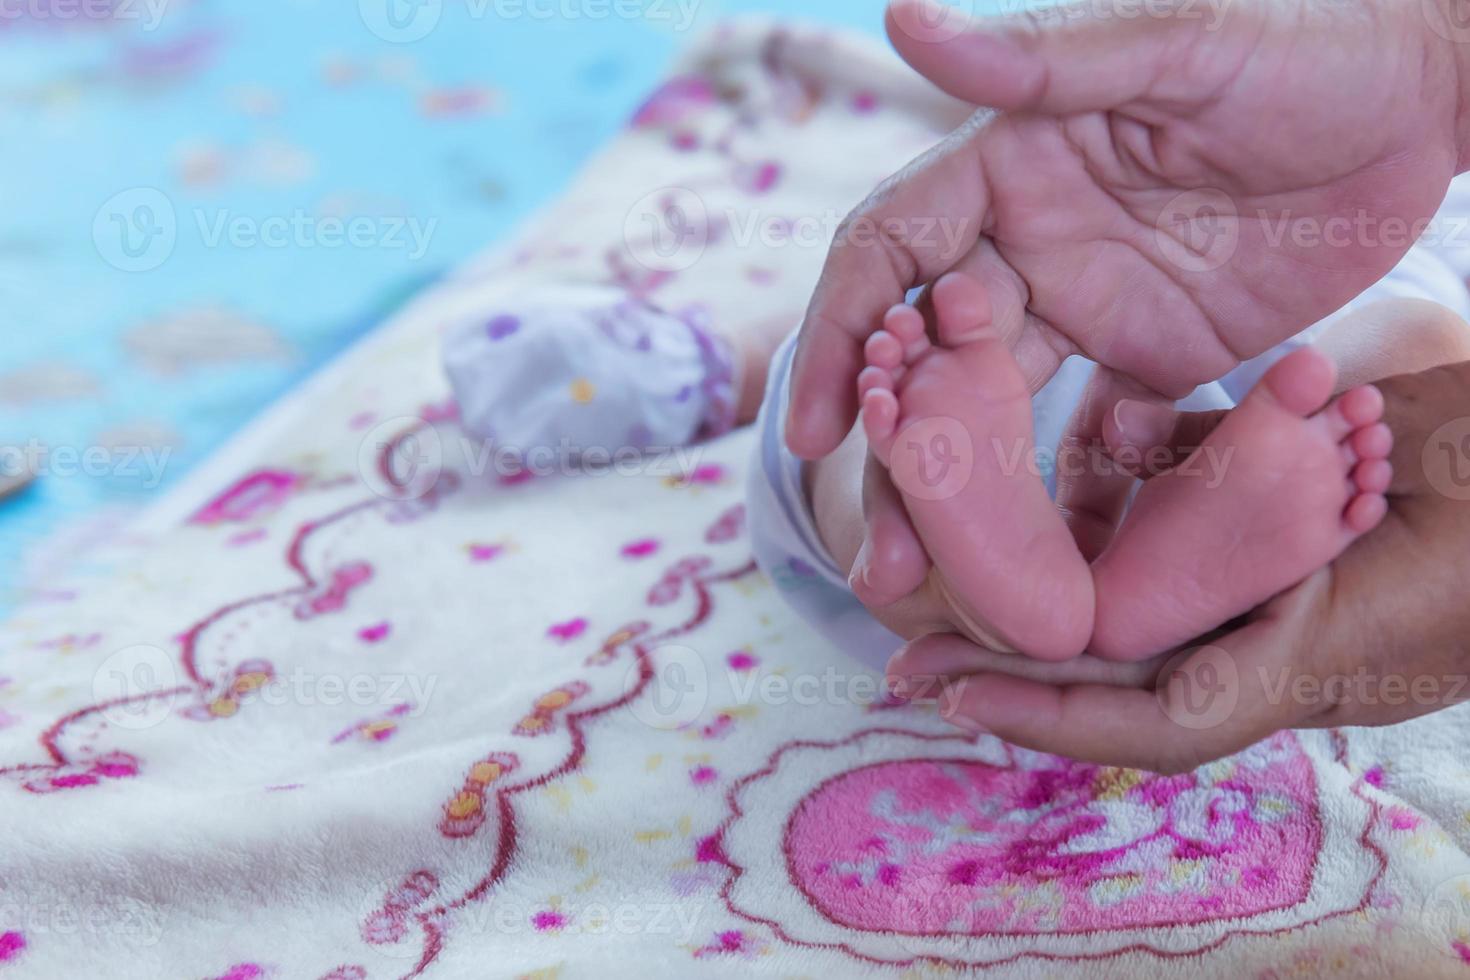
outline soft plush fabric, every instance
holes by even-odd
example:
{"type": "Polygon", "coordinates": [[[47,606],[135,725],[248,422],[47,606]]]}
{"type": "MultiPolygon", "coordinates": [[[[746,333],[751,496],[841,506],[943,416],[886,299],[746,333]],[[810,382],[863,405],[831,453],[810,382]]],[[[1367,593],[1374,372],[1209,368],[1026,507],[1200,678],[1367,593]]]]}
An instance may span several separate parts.
{"type": "Polygon", "coordinates": [[[256,0],[6,0],[0,17],[0,145],[26,149],[0,155],[6,217],[0,240],[0,483],[15,449],[46,474],[23,498],[4,502],[0,515],[0,616],[184,478],[256,413],[380,323],[401,302],[555,196],[661,77],[676,52],[726,12],[784,11],[882,34],[884,0],[787,0],[468,0],[290,0],[288,6],[256,0]],[[83,466],[63,454],[90,447],[109,452],[83,466]]]}
{"type": "Polygon", "coordinates": [[[614,283],[674,310],[701,304],[717,330],[800,308],[824,248],[748,249],[724,238],[682,271],[651,276],[622,230],[633,203],[668,186],[696,187],[710,213],[790,218],[841,211],[942,129],[953,107],[919,94],[889,60],[856,43],[746,25],[710,38],[561,203],[514,244],[410,308],[272,417],[184,491],[111,581],[30,609],[0,637],[0,977],[257,978],[941,977],[1444,977],[1470,973],[1467,718],[1461,710],[1388,731],[1283,734],[1232,759],[1171,779],[1074,763],[956,734],[926,710],[887,703],[878,680],[794,619],[752,564],[741,498],[750,435],[593,470],[572,462],[527,475],[461,438],[438,365],[437,335],[513,275],[614,283]]]}

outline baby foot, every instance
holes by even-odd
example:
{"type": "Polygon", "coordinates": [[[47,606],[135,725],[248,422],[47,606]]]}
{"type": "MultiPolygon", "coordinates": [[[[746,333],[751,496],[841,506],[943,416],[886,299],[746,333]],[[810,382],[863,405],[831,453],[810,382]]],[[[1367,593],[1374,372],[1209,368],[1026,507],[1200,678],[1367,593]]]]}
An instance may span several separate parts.
{"type": "Polygon", "coordinates": [[[1119,661],[1139,659],[1170,650],[1253,608],[1331,562],[1357,538],[1376,527],[1386,514],[1392,435],[1381,421],[1384,400],[1374,387],[1359,387],[1328,403],[1337,376],[1332,362],[1320,352],[1305,348],[1279,361],[1183,464],[1145,484],[1112,545],[1094,565],[1098,612],[1090,652],[1119,661]]]}
{"type": "Polygon", "coordinates": [[[888,469],[869,451],[863,469],[863,494],[864,538],[849,577],[849,586],[861,603],[871,610],[887,607],[909,596],[925,584],[931,569],[930,559],[917,535],[898,489],[894,485],[888,469]]]}
{"type": "MultiPolygon", "coordinates": [[[[888,469],[920,541],[934,564],[933,579],[954,613],[957,627],[979,643],[998,649],[1017,649],[1043,660],[1067,659],[1083,651],[1092,628],[1093,594],[1088,568],[1034,468],[1032,398],[1020,370],[990,323],[989,296],[976,280],[954,273],[938,281],[932,292],[938,343],[929,341],[922,316],[910,306],[894,307],[866,346],[867,365],[858,382],[862,421],[874,458],[888,469]]],[[[870,568],[869,577],[885,574],[878,568],[870,568]]],[[[909,568],[892,577],[909,578],[909,568]]]]}

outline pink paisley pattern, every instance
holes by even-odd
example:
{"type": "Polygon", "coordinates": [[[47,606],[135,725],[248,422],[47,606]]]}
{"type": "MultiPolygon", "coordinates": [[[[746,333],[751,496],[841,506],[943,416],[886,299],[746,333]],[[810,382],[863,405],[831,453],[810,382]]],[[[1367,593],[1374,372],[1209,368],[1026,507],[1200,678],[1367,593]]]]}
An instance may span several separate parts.
{"type": "Polygon", "coordinates": [[[206,505],[194,516],[193,521],[199,524],[242,523],[258,519],[281,507],[297,489],[303,485],[303,477],[285,470],[263,470],[248,475],[206,505]]]}

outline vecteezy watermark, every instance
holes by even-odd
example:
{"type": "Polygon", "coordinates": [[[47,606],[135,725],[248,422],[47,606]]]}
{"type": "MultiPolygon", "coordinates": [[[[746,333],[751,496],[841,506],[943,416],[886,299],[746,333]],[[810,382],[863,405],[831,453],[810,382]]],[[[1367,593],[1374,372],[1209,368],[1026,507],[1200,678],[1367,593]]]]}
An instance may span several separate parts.
{"type": "Polygon", "coordinates": [[[688,647],[669,644],[650,651],[646,668],[640,663],[633,664],[625,677],[625,689],[631,692],[643,688],[628,706],[632,715],[650,728],[662,731],[680,730],[687,727],[701,716],[710,699],[710,677],[704,661],[698,652],[688,647]]]}
{"type": "Polygon", "coordinates": [[[771,706],[815,707],[823,705],[868,707],[886,702],[889,691],[883,678],[870,672],[849,672],[829,667],[818,673],[731,672],[730,683],[735,703],[739,705],[757,704],[771,706]]]}
{"type": "Polygon", "coordinates": [[[1231,261],[1239,245],[1241,224],[1247,223],[1260,232],[1260,242],[1267,249],[1380,249],[1402,252],[1417,244],[1446,248],[1470,248],[1470,217],[1442,215],[1412,220],[1403,216],[1379,214],[1363,209],[1331,215],[1299,214],[1287,209],[1276,211],[1260,208],[1248,212],[1239,210],[1227,194],[1216,188],[1203,188],[1176,195],[1161,212],[1155,225],[1156,241],[1164,258],[1185,272],[1210,272],[1231,261]]]}
{"type": "Polygon", "coordinates": [[[822,706],[869,708],[897,703],[896,699],[937,702],[947,714],[963,694],[963,688],[938,675],[904,677],[900,692],[892,692],[882,675],[863,669],[844,670],[840,665],[828,665],[817,671],[769,670],[756,663],[738,666],[707,662],[698,651],[685,646],[665,645],[651,652],[645,663],[631,663],[625,676],[625,692],[637,693],[628,710],[648,727],[662,731],[684,730],[706,721],[717,728],[727,720],[731,712],[755,706],[812,708],[822,706]],[[721,709],[712,720],[705,715],[712,703],[721,709]]]}
{"type": "Polygon", "coordinates": [[[1167,473],[1197,479],[1204,489],[1213,490],[1223,485],[1236,452],[1236,446],[1152,447],[1145,449],[1125,445],[1114,451],[1101,442],[1069,443],[1055,449],[1037,446],[1031,463],[1024,454],[1024,444],[1006,446],[997,440],[993,444],[1003,472],[1018,473],[1023,463],[1035,475],[1046,477],[1054,474],[1063,479],[1073,479],[1089,475],[1102,477],[1132,475],[1149,478],[1167,473]]]}
{"type": "Polygon", "coordinates": [[[358,471],[371,492],[385,499],[402,501],[422,499],[436,488],[447,468],[473,480],[539,478],[556,476],[589,478],[649,476],[675,480],[697,471],[704,452],[703,446],[607,446],[574,443],[564,436],[556,445],[519,447],[492,440],[475,440],[459,430],[443,433],[419,419],[402,417],[378,423],[359,444],[358,471]]]}
{"type": "MultiPolygon", "coordinates": [[[[642,21],[665,25],[675,32],[685,32],[694,26],[701,0],[461,0],[460,5],[472,20],[592,21],[596,22],[614,20],[642,21]]],[[[444,12],[444,0],[357,0],[361,20],[371,33],[386,42],[404,44],[422,40],[439,28],[444,12]]]]}
{"type": "Polygon", "coordinates": [[[889,453],[890,472],[896,486],[905,494],[916,499],[930,501],[947,500],[962,492],[969,484],[974,475],[975,453],[968,429],[958,419],[937,416],[916,420],[898,433],[889,453]]]}
{"type": "Polygon", "coordinates": [[[132,731],[149,729],[163,721],[171,714],[178,700],[187,693],[181,685],[179,669],[173,658],[158,647],[142,644],[119,650],[108,656],[96,669],[93,676],[93,699],[101,706],[102,717],[116,728],[132,731]]]}
{"type": "Polygon", "coordinates": [[[1470,674],[1419,674],[1385,673],[1361,666],[1352,672],[1321,675],[1302,673],[1285,666],[1272,671],[1263,666],[1258,668],[1258,676],[1267,703],[1274,705],[1289,703],[1312,709],[1347,706],[1440,708],[1470,700],[1470,674]]]}
{"type": "Polygon", "coordinates": [[[241,684],[236,674],[222,675],[201,687],[185,679],[177,661],[158,647],[144,644],[122,649],[105,658],[93,674],[93,695],[106,722],[122,730],[139,731],[153,728],[202,693],[207,699],[209,691],[227,691],[231,711],[251,703],[275,707],[314,707],[396,708],[409,717],[417,717],[427,710],[439,680],[438,675],[395,672],[307,670],[299,667],[283,672],[270,669],[252,672],[249,684],[241,684]]]}
{"type": "Polygon", "coordinates": [[[1448,498],[1459,501],[1470,501],[1470,417],[1461,417],[1441,425],[1426,441],[1422,449],[1421,462],[1428,483],[1438,492],[1448,498]]]}
{"type": "Polygon", "coordinates": [[[1220,487],[1225,481],[1237,447],[1208,445],[1193,447],[1121,447],[1114,452],[1101,442],[1068,442],[1059,447],[1035,446],[1027,439],[992,437],[978,451],[965,424],[951,417],[933,416],[912,422],[899,431],[889,450],[888,464],[894,484],[908,497],[929,501],[947,500],[967,489],[979,468],[1008,478],[1028,475],[1035,479],[1130,476],[1151,477],[1169,473],[1198,480],[1198,485],[1211,491],[1220,487]]]}
{"type": "Polygon", "coordinates": [[[436,428],[416,418],[400,417],[381,422],[372,429],[358,447],[358,470],[366,485],[375,495],[388,500],[417,500],[432,492],[439,484],[445,465],[444,444],[436,428]]]}
{"type": "Polygon", "coordinates": [[[159,268],[172,254],[179,236],[177,215],[171,200],[161,191],[155,188],[140,187],[123,191],[108,199],[97,211],[93,225],[93,240],[99,254],[109,264],[124,272],[144,272],[159,268]]]}
{"type": "Polygon", "coordinates": [[[0,898],[0,923],[6,928],[16,928],[33,941],[48,936],[58,945],[71,941],[121,940],[125,945],[140,948],[156,946],[163,933],[161,918],[156,908],[134,898],[99,892],[95,894],[25,898],[0,898]]]}
{"type": "Polygon", "coordinates": [[[44,445],[34,439],[23,445],[0,445],[0,480],[30,475],[66,479],[81,478],[123,480],[134,482],[143,489],[155,489],[162,484],[173,450],[170,446],[86,446],[44,445]]]}
{"type": "Polygon", "coordinates": [[[1427,893],[1421,906],[1417,927],[1429,939],[1431,946],[1447,957],[1463,960],[1470,957],[1470,873],[1462,873],[1439,882],[1427,893]]]}
{"type": "Polygon", "coordinates": [[[936,0],[927,0],[923,3],[907,3],[893,8],[893,23],[902,34],[924,43],[937,44],[951,40],[970,30],[978,19],[976,0],[951,0],[947,3],[936,0]]]}
{"type": "Polygon", "coordinates": [[[1169,20],[1204,21],[1205,32],[1218,31],[1233,0],[1071,0],[1067,2],[1036,3],[1025,0],[1002,0],[986,4],[982,15],[975,0],[930,1],[925,3],[901,5],[893,9],[893,23],[900,32],[922,43],[937,44],[947,42],[965,33],[983,28],[987,19],[1025,17],[1033,29],[1044,28],[1047,24],[1085,19],[1099,22],[1114,21],[1169,20]]]}
{"type": "Polygon", "coordinates": [[[1073,0],[1062,2],[1037,4],[1021,0],[1000,0],[999,7],[992,15],[1025,15],[1034,26],[1041,27],[1059,22],[1065,23],[1083,19],[1100,22],[1113,21],[1168,20],[1203,21],[1205,33],[1213,33],[1221,27],[1233,0],[1073,0]]]}
{"type": "Polygon", "coordinates": [[[409,705],[404,711],[405,717],[416,718],[426,712],[439,680],[438,674],[311,671],[298,667],[287,672],[274,674],[267,680],[238,698],[241,705],[257,702],[272,707],[336,707],[349,706],[361,709],[409,705]]]}
{"type": "Polygon", "coordinates": [[[1237,211],[1231,198],[1221,190],[1202,188],[1181,193],[1169,201],[1159,215],[1155,227],[1156,242],[1165,259],[1186,272],[1203,273],[1219,269],[1232,258],[1238,245],[1240,229],[1237,211]]]}
{"type": "Polygon", "coordinates": [[[562,899],[554,905],[540,905],[504,898],[463,910],[465,927],[472,931],[511,936],[551,931],[564,935],[596,937],[666,936],[673,940],[673,945],[688,945],[696,939],[706,906],[699,901],[653,902],[628,896],[599,900],[562,899]]]}
{"type": "Polygon", "coordinates": [[[0,0],[0,21],[72,24],[82,22],[110,22],[136,24],[141,31],[150,32],[157,29],[163,20],[171,0],[0,0]]]}
{"type": "MultiPolygon", "coordinates": [[[[1470,674],[1386,673],[1363,665],[1350,672],[1319,674],[1301,672],[1289,666],[1273,667],[1258,665],[1253,673],[1252,698],[1272,707],[1291,705],[1298,709],[1292,716],[1299,717],[1332,708],[1371,707],[1438,709],[1470,701],[1470,674]]],[[[1167,716],[1182,727],[1197,730],[1219,727],[1233,715],[1242,694],[1242,675],[1238,665],[1230,653],[1219,646],[1205,646],[1177,657],[1159,676],[1156,693],[1167,716]]]]}
{"type": "Polygon", "coordinates": [[[1256,220],[1263,230],[1263,238],[1268,247],[1277,248],[1288,245],[1298,248],[1378,248],[1404,250],[1416,244],[1447,248],[1470,248],[1470,216],[1440,215],[1415,220],[1393,215],[1381,215],[1359,209],[1350,213],[1328,216],[1298,215],[1288,210],[1274,213],[1261,209],[1256,212],[1256,220]]]}
{"type": "MultiPolygon", "coordinates": [[[[605,897],[563,896],[544,902],[530,902],[512,895],[494,894],[483,902],[470,903],[456,913],[456,933],[482,936],[511,937],[549,934],[595,938],[648,936],[665,937],[669,946],[688,946],[695,942],[706,914],[706,902],[694,899],[660,902],[633,895],[614,894],[605,897]]],[[[421,956],[421,931],[410,927],[415,911],[439,899],[440,880],[429,871],[418,871],[403,879],[388,880],[363,893],[357,916],[361,938],[376,948],[377,954],[395,959],[421,956]]]]}
{"type": "Polygon", "coordinates": [[[760,248],[768,251],[790,248],[821,250],[844,247],[864,248],[894,246],[924,250],[954,260],[975,242],[973,221],[946,215],[881,218],[844,214],[833,209],[807,214],[769,210],[756,207],[711,209],[699,194],[684,187],[665,187],[638,198],[625,217],[623,240],[630,256],[643,268],[656,272],[679,272],[693,267],[712,244],[726,244],[738,249],[760,248]]]}
{"type": "Polygon", "coordinates": [[[1470,43],[1470,3],[1465,0],[1421,0],[1421,10],[1428,26],[1437,35],[1446,40],[1459,44],[1470,43]]]}
{"type": "Polygon", "coordinates": [[[188,210],[183,221],[172,200],[159,189],[143,187],[126,190],[108,199],[98,210],[93,220],[93,241],[99,255],[112,267],[127,272],[147,272],[161,267],[175,252],[181,235],[190,235],[205,249],[374,249],[403,253],[409,261],[419,261],[427,254],[438,225],[438,218],[423,220],[411,215],[317,215],[300,208],[283,214],[244,214],[225,208],[208,209],[198,207],[188,210]]]}
{"type": "Polygon", "coordinates": [[[1185,653],[1165,667],[1156,681],[1156,696],[1165,715],[1178,726],[1194,731],[1212,729],[1228,721],[1237,707],[1241,692],[1239,671],[1233,656],[1222,647],[1207,645],[1185,653]]]}

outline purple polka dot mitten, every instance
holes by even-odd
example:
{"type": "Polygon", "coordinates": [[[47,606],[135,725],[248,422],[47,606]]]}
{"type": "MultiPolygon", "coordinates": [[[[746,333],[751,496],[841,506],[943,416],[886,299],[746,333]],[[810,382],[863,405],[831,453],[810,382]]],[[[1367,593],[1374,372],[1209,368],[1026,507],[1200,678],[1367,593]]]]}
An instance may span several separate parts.
{"type": "Polygon", "coordinates": [[[728,347],[691,317],[672,314],[610,286],[532,286],[505,307],[456,322],[444,335],[444,360],[466,431],[503,451],[524,455],[550,450],[580,456],[677,447],[727,432],[734,423],[734,384],[728,347]]]}

